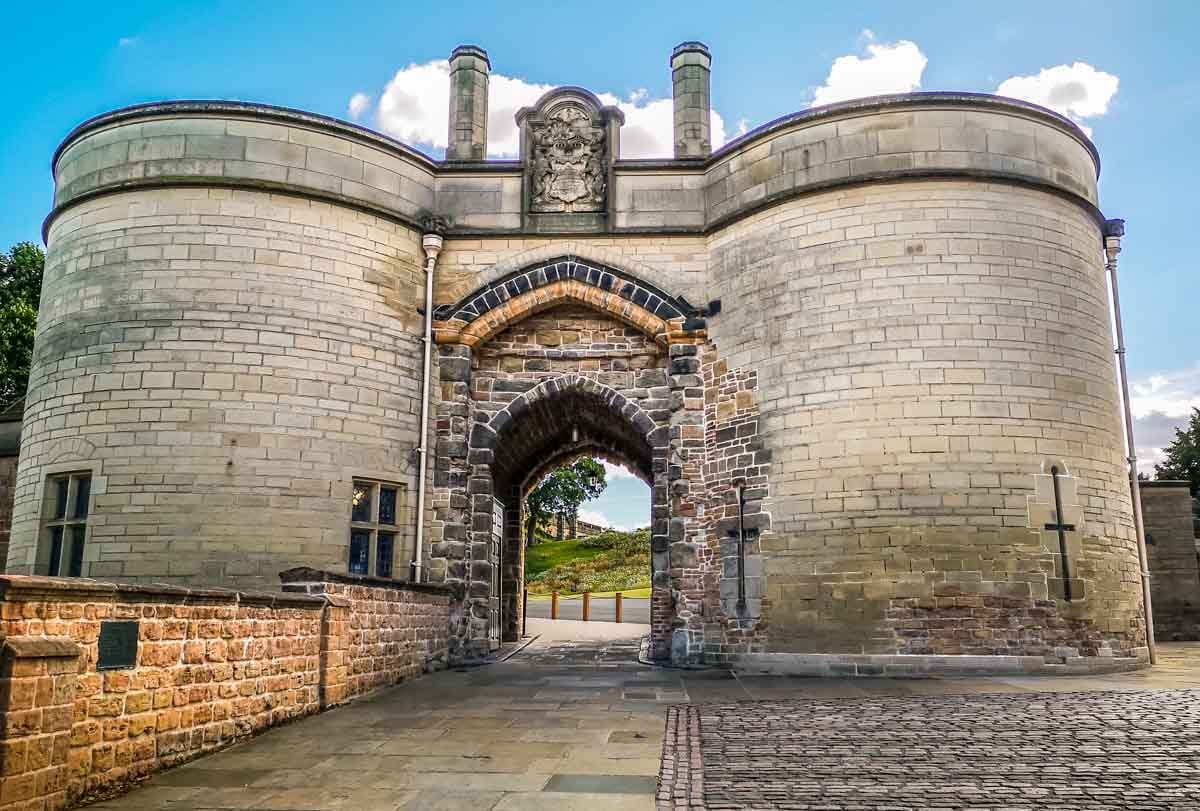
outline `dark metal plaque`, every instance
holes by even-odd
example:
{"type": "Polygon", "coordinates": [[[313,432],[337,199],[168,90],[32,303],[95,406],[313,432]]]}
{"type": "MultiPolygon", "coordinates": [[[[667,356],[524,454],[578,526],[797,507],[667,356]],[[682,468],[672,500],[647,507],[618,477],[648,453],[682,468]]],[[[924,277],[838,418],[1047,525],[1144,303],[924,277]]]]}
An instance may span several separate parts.
{"type": "Polygon", "coordinates": [[[132,668],[136,665],[139,622],[135,620],[102,622],[98,643],[98,657],[97,670],[132,668]]]}

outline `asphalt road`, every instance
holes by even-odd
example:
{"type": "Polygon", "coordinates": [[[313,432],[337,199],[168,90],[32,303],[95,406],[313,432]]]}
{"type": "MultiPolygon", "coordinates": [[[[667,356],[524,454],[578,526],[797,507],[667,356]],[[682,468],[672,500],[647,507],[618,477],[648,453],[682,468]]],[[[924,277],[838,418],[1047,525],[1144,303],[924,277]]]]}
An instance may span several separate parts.
{"type": "MultiPolygon", "coordinates": [[[[650,621],[650,598],[623,598],[622,622],[648,624],[650,621]]],[[[591,598],[590,621],[615,622],[615,598],[591,598]]],[[[560,598],[558,619],[577,620],[582,619],[582,599],[566,599],[560,598]]],[[[550,618],[551,599],[529,599],[527,617],[545,619],[550,618]]]]}

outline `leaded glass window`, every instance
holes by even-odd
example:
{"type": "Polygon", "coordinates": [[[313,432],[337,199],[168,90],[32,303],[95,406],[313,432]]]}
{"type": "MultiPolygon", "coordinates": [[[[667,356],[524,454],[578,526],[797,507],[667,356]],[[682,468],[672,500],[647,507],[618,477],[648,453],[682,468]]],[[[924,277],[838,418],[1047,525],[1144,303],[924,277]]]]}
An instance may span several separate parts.
{"type": "Polygon", "coordinates": [[[78,577],[82,575],[91,489],[91,472],[78,472],[51,476],[47,481],[46,499],[43,514],[42,551],[40,557],[44,562],[41,568],[43,573],[53,576],[78,577]]]}
{"type": "Polygon", "coordinates": [[[392,578],[397,566],[396,556],[400,551],[397,544],[403,488],[395,484],[359,479],[355,479],[352,484],[350,543],[348,566],[348,573],[392,578]]]}

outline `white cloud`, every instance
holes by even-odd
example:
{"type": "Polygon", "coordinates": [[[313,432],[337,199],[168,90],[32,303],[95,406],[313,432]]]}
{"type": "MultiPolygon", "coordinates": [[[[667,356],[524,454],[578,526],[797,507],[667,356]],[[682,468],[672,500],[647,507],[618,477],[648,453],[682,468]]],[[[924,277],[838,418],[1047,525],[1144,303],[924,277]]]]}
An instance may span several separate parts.
{"type": "Polygon", "coordinates": [[[578,517],[582,521],[602,527],[616,529],[622,531],[630,531],[629,527],[622,525],[616,525],[601,512],[595,510],[581,509],[578,517]]]}
{"type": "Polygon", "coordinates": [[[1042,69],[1035,75],[1010,77],[1002,82],[996,90],[996,94],[1029,101],[1056,111],[1074,120],[1090,135],[1092,130],[1083,124],[1083,120],[1105,114],[1111,101],[1118,91],[1119,80],[1117,76],[1101,71],[1084,62],[1076,62],[1070,65],[1064,64],[1042,69]]]}
{"type": "Polygon", "coordinates": [[[905,39],[891,44],[875,42],[874,33],[867,29],[862,32],[867,55],[863,57],[851,54],[839,57],[834,61],[824,84],[816,89],[812,105],[818,106],[851,99],[884,94],[911,92],[920,88],[922,76],[928,60],[926,56],[914,42],[905,39]]]}
{"type": "Polygon", "coordinates": [[[356,120],[371,106],[373,99],[371,95],[359,92],[353,95],[349,101],[348,106],[348,112],[351,119],[356,120]]]}
{"type": "Polygon", "coordinates": [[[447,145],[448,102],[449,82],[447,60],[440,60],[419,65],[412,64],[398,71],[385,88],[379,100],[376,121],[380,130],[408,143],[428,145],[443,150],[447,145]]]}
{"type": "Polygon", "coordinates": [[[1130,406],[1134,416],[1134,435],[1140,471],[1153,475],[1155,463],[1163,461],[1163,449],[1173,441],[1176,429],[1186,424],[1194,408],[1200,407],[1200,366],[1156,374],[1131,382],[1130,406]]]}
{"type": "Polygon", "coordinates": [[[606,472],[606,480],[610,482],[623,479],[637,480],[639,478],[624,466],[616,464],[603,460],[599,460],[604,467],[606,472]]]}
{"type": "MultiPolygon", "coordinates": [[[[388,83],[379,99],[376,122],[380,130],[408,143],[443,151],[447,145],[449,105],[449,65],[447,60],[435,60],[421,64],[411,64],[399,70],[388,83]]],[[[624,100],[611,93],[598,93],[603,104],[619,106],[627,118],[621,132],[621,156],[625,158],[670,157],[673,153],[673,114],[671,98],[652,99],[645,90],[636,90],[624,100]]],[[[494,157],[515,157],[519,150],[515,114],[522,107],[531,105],[556,85],[531,82],[499,73],[490,75],[488,105],[488,155],[494,157]]],[[[715,110],[712,114],[712,144],[714,149],[725,143],[726,133],[723,118],[715,110]]]]}
{"type": "Polygon", "coordinates": [[[139,42],[140,37],[121,37],[118,41],[118,46],[123,48],[136,46],[139,42]]]}

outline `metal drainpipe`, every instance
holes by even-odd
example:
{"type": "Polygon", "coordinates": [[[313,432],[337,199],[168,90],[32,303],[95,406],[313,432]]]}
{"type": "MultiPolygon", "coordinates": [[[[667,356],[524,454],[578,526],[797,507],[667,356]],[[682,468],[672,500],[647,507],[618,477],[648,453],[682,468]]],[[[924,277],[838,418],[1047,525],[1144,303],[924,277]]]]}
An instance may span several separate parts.
{"type": "Polygon", "coordinates": [[[415,548],[412,563],[412,582],[422,582],[423,551],[427,473],[429,450],[428,432],[431,374],[434,273],[437,259],[443,245],[443,236],[433,231],[423,234],[422,245],[426,258],[425,269],[426,277],[424,307],[423,368],[421,404],[418,487],[415,548]]]}
{"type": "Polygon", "coordinates": [[[1106,256],[1106,268],[1110,275],[1114,314],[1116,343],[1115,352],[1118,362],[1127,446],[1131,494],[1142,581],[1143,607],[1145,617],[1149,658],[1152,665],[1157,661],[1150,580],[1137,467],[1137,458],[1134,442],[1125,348],[1117,279],[1117,257],[1121,250],[1121,239],[1124,234],[1124,219],[1108,219],[1104,227],[1104,245],[1106,256]]]}
{"type": "Polygon", "coordinates": [[[737,607],[738,611],[744,611],[746,607],[745,576],[745,530],[744,521],[745,493],[745,480],[739,479],[734,482],[737,491],[738,505],[737,569],[737,607]]]}

